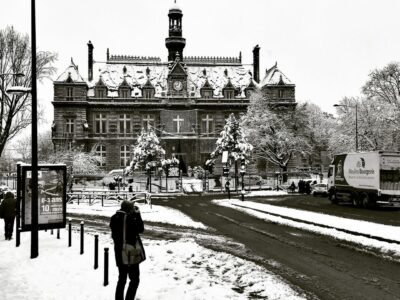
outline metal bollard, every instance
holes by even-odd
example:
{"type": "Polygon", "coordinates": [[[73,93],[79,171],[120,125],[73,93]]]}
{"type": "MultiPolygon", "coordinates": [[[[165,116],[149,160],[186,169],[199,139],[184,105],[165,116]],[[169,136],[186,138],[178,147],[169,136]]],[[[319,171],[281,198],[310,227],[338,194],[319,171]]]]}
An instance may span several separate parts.
{"type": "Polygon", "coordinates": [[[104,286],[107,286],[109,282],[108,279],[108,273],[109,265],[108,267],[109,261],[109,248],[104,248],[104,286]]]}
{"type": "Polygon", "coordinates": [[[60,239],[60,230],[58,227],[57,232],[57,239],[60,239]]]}
{"type": "Polygon", "coordinates": [[[20,236],[21,228],[17,228],[16,231],[16,247],[19,247],[20,245],[20,236]]]}
{"type": "Polygon", "coordinates": [[[81,221],[80,234],[80,254],[82,255],[84,252],[84,221],[81,221]]]}
{"type": "Polygon", "coordinates": [[[93,237],[95,238],[94,249],[94,269],[97,269],[98,267],[98,237],[100,236],[96,235],[93,237]]]}
{"type": "Polygon", "coordinates": [[[51,229],[50,234],[53,235],[53,229],[51,229]]]}
{"type": "Polygon", "coordinates": [[[71,222],[71,218],[69,218],[68,225],[68,247],[71,247],[72,243],[72,229],[71,222]]]}

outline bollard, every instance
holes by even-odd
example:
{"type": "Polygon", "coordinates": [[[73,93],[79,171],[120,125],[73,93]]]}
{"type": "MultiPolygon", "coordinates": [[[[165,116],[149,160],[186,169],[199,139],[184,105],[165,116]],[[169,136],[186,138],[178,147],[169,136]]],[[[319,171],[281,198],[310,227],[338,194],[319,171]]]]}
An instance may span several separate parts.
{"type": "Polygon", "coordinates": [[[95,237],[94,250],[94,269],[97,269],[98,267],[98,238],[99,236],[97,234],[93,237],[95,237]]]}
{"type": "Polygon", "coordinates": [[[102,195],[101,198],[102,208],[104,205],[104,195],[102,195]]]}
{"type": "Polygon", "coordinates": [[[21,228],[17,228],[16,231],[16,247],[19,247],[20,245],[20,236],[21,228]]]}
{"type": "Polygon", "coordinates": [[[80,254],[82,255],[84,252],[84,221],[81,221],[80,236],[80,254]]]}
{"type": "Polygon", "coordinates": [[[51,234],[52,236],[53,234],[53,230],[52,228],[50,232],[51,234]]]}
{"type": "Polygon", "coordinates": [[[109,256],[109,248],[104,248],[104,286],[107,286],[109,282],[108,281],[108,266],[109,268],[108,264],[109,258],[108,260],[109,256]]]}
{"type": "Polygon", "coordinates": [[[71,222],[71,218],[69,218],[68,225],[68,247],[71,247],[72,243],[72,229],[71,222]]]}
{"type": "Polygon", "coordinates": [[[57,239],[60,239],[60,230],[58,227],[57,232],[57,239]]]}

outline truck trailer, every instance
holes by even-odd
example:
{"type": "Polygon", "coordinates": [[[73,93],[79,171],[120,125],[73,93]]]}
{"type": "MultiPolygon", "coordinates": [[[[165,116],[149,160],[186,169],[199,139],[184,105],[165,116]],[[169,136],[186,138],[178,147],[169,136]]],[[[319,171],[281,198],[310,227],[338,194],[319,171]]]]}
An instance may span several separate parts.
{"type": "Polygon", "coordinates": [[[335,155],[329,168],[328,175],[328,195],[332,203],[337,203],[343,201],[350,201],[354,206],[367,208],[381,203],[391,204],[400,203],[400,152],[376,151],[371,152],[364,152],[350,153],[335,155]]]}

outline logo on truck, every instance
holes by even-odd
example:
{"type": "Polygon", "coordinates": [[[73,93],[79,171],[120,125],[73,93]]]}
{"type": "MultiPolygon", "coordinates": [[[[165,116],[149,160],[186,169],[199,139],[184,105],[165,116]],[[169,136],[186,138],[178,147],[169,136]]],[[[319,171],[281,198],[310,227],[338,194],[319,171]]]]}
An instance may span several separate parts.
{"type": "Polygon", "coordinates": [[[357,162],[355,166],[355,168],[349,168],[348,172],[352,175],[364,175],[369,176],[367,175],[375,174],[375,170],[371,168],[372,169],[366,169],[366,166],[365,159],[361,157],[357,162]]]}

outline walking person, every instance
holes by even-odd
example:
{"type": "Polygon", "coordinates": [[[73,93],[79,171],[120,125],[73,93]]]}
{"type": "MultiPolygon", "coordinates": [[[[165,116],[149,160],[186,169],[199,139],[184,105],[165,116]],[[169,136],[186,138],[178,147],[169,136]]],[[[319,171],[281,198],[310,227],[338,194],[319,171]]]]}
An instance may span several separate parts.
{"type": "Polygon", "coordinates": [[[139,234],[144,231],[144,227],[140,212],[138,207],[133,205],[133,203],[126,200],[121,203],[121,209],[116,212],[111,218],[110,225],[112,233],[112,237],[114,242],[114,247],[116,263],[119,271],[119,275],[115,295],[115,300],[124,300],[124,293],[127,277],[129,276],[130,281],[125,298],[127,300],[134,300],[139,283],[140,272],[138,264],[145,259],[145,255],[143,246],[139,234]],[[134,245],[139,245],[142,251],[141,260],[139,263],[127,264],[123,256],[123,252],[125,244],[134,245]]]}
{"type": "Polygon", "coordinates": [[[7,240],[11,240],[12,238],[13,233],[14,221],[16,214],[16,200],[13,193],[11,192],[7,192],[4,197],[4,199],[1,203],[0,208],[0,216],[4,219],[5,225],[5,239],[7,240]]]}

